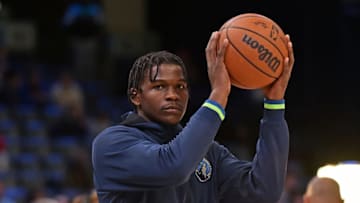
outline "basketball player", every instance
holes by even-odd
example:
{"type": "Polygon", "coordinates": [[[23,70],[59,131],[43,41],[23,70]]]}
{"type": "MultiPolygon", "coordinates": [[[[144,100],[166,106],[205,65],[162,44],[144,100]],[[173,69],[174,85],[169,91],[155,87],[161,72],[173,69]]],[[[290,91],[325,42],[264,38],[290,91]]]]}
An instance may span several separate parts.
{"type": "Polygon", "coordinates": [[[284,72],[276,82],[264,90],[264,114],[260,124],[260,130],[256,154],[252,161],[239,160],[226,147],[219,144],[214,139],[225,116],[225,111],[231,88],[229,76],[223,61],[225,49],[228,45],[228,41],[224,40],[222,47],[217,51],[219,32],[214,32],[210,37],[206,50],[206,57],[211,91],[208,98],[191,117],[184,127],[179,124],[185,113],[189,99],[188,78],[183,61],[177,56],[166,51],[152,52],[138,58],[133,65],[129,75],[128,92],[129,99],[134,106],[134,112],[127,113],[121,123],[103,130],[95,139],[93,143],[92,160],[95,185],[100,203],[128,202],[135,203],[206,203],[222,202],[271,203],[278,200],[283,188],[289,148],[289,133],[287,123],[284,117],[285,110],[284,97],[294,62],[293,50],[289,37],[287,37],[289,54],[285,61],[284,72]]]}

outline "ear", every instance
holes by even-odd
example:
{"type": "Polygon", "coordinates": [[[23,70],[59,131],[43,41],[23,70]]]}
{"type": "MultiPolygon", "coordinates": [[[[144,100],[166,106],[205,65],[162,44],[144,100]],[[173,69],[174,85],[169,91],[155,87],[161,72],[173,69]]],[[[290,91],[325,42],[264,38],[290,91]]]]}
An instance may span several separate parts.
{"type": "Polygon", "coordinates": [[[133,88],[131,88],[130,91],[130,99],[133,104],[133,105],[138,106],[140,105],[140,100],[139,91],[137,89],[133,88]]]}

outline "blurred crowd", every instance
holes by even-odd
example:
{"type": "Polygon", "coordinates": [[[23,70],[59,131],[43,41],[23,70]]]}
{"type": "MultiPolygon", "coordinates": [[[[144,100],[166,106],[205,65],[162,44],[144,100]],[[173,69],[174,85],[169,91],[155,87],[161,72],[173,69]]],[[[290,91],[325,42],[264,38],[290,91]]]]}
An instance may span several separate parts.
{"type": "Polygon", "coordinates": [[[36,56],[36,49],[30,46],[37,42],[29,34],[29,24],[16,24],[16,14],[4,4],[1,5],[0,48],[0,69],[1,73],[0,88],[0,202],[4,203],[55,202],[97,202],[92,180],[91,153],[91,141],[98,132],[115,122],[118,115],[129,109],[126,98],[121,97],[111,97],[109,88],[101,81],[96,78],[100,67],[101,45],[99,41],[102,33],[103,15],[99,2],[95,1],[81,1],[69,1],[60,24],[67,47],[64,60],[58,63],[48,63],[46,59],[36,56]],[[13,25],[20,26],[12,32],[9,31],[13,25]],[[13,36],[17,34],[17,40],[11,41],[13,36]]]}
{"type": "MultiPolygon", "coordinates": [[[[52,77],[44,77],[44,72],[39,69],[32,69],[28,72],[11,68],[7,68],[4,73],[0,90],[0,134],[1,142],[0,179],[2,186],[2,194],[6,197],[13,199],[17,202],[31,202],[29,198],[35,198],[35,196],[51,196],[62,194],[71,199],[77,194],[90,192],[92,188],[91,166],[90,159],[92,139],[99,131],[112,124],[115,119],[111,115],[115,113],[116,107],[112,108],[112,100],[97,93],[99,86],[86,88],[87,86],[95,86],[95,84],[84,84],[75,79],[71,73],[64,71],[58,74],[54,80],[47,80],[52,77]]],[[[122,105],[124,111],[128,108],[122,105]]]]}

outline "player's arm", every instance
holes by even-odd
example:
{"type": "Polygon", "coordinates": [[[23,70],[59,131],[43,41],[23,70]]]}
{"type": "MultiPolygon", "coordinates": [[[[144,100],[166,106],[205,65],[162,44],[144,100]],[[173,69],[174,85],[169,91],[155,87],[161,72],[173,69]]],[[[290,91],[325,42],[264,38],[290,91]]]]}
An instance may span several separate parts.
{"type": "Polygon", "coordinates": [[[289,55],[285,58],[284,63],[284,69],[282,73],[279,78],[270,85],[264,88],[263,91],[265,95],[265,98],[269,100],[280,100],[284,99],[285,94],[291,75],[293,67],[295,60],[293,50],[293,46],[289,35],[286,35],[288,50],[289,55]]]}
{"type": "Polygon", "coordinates": [[[148,189],[153,189],[178,185],[184,183],[195,170],[196,167],[208,150],[217,132],[224,117],[224,111],[219,104],[213,101],[206,101],[202,107],[192,116],[190,120],[180,133],[171,142],[164,144],[159,144],[155,143],[149,139],[147,134],[137,129],[121,126],[112,127],[100,134],[95,141],[93,147],[93,159],[94,169],[96,173],[95,180],[100,190],[127,190],[132,191],[148,189]]]}
{"type": "Polygon", "coordinates": [[[221,161],[221,168],[219,173],[220,193],[224,200],[224,202],[231,202],[231,200],[238,199],[244,200],[244,202],[275,202],[279,198],[283,188],[289,149],[289,133],[287,124],[284,118],[284,110],[280,109],[274,110],[269,110],[265,109],[263,119],[261,120],[259,136],[256,147],[256,154],[251,162],[246,162],[239,160],[228,152],[228,150],[224,150],[220,159],[221,161]]]}
{"type": "Polygon", "coordinates": [[[264,114],[260,124],[260,128],[259,137],[256,148],[256,154],[252,162],[244,163],[238,160],[228,152],[224,150],[221,167],[220,178],[222,187],[221,192],[226,200],[224,202],[230,201],[234,198],[240,198],[250,200],[256,202],[276,202],[282,192],[286,171],[289,147],[289,130],[284,116],[285,112],[285,102],[284,98],[294,63],[294,57],[292,44],[289,35],[285,35],[288,41],[288,46],[289,56],[285,58],[284,70],[280,77],[272,84],[264,89],[265,98],[264,103],[264,114]]]}

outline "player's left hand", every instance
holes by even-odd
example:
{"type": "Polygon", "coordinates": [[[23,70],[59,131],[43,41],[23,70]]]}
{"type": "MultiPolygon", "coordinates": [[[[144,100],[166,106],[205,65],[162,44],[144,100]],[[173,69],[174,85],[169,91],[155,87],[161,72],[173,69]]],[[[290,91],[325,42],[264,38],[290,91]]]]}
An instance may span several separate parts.
{"type": "Polygon", "coordinates": [[[273,100],[279,100],[284,99],[285,94],[292,71],[295,60],[293,50],[293,46],[289,36],[287,33],[286,37],[288,49],[288,57],[285,58],[284,63],[284,69],[280,77],[271,84],[263,89],[264,94],[266,99],[273,100]]]}

